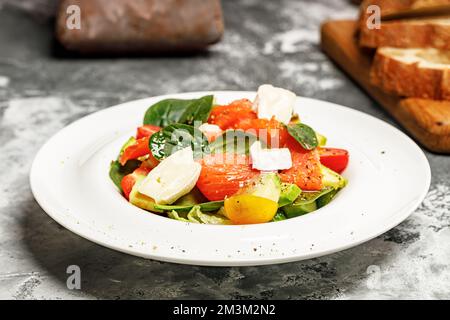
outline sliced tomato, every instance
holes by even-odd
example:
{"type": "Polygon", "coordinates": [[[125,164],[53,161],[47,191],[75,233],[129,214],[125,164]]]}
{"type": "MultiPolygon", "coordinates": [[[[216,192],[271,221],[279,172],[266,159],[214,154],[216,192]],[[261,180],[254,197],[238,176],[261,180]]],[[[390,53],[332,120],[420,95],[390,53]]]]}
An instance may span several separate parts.
{"type": "Polygon", "coordinates": [[[235,155],[231,154],[227,155],[218,154],[214,155],[208,155],[200,161],[202,168],[199,178],[196,185],[206,198],[211,201],[217,201],[222,200],[235,194],[240,188],[260,173],[256,170],[253,170],[251,166],[249,157],[245,155],[235,155]]]}
{"type": "Polygon", "coordinates": [[[303,190],[310,191],[322,190],[322,177],[320,165],[320,159],[318,150],[316,149],[310,151],[303,149],[299,143],[293,138],[289,136],[286,143],[286,147],[290,148],[293,166],[290,169],[281,171],[280,177],[283,182],[295,184],[303,190]]]}
{"type": "Polygon", "coordinates": [[[325,166],[334,171],[338,173],[342,173],[346,168],[348,164],[349,160],[349,154],[347,150],[334,148],[319,148],[320,162],[325,166]]]}
{"type": "Polygon", "coordinates": [[[233,129],[238,128],[238,124],[242,121],[250,119],[257,119],[257,115],[252,109],[252,105],[251,100],[245,99],[235,101],[228,105],[219,106],[215,106],[212,110],[209,118],[208,123],[217,125],[223,130],[233,129]]]}
{"type": "Polygon", "coordinates": [[[139,139],[133,144],[127,147],[123,152],[119,159],[120,164],[123,165],[129,160],[138,158],[144,156],[148,154],[151,156],[149,146],[149,141],[150,137],[146,137],[139,139]]]}
{"type": "Polygon", "coordinates": [[[150,125],[144,125],[142,126],[137,128],[137,130],[136,139],[140,139],[145,137],[149,137],[153,134],[161,130],[162,129],[158,126],[150,125]]]}
{"type": "Polygon", "coordinates": [[[129,200],[129,196],[133,188],[133,187],[138,179],[144,177],[150,172],[152,168],[150,167],[145,163],[143,163],[140,167],[135,170],[130,174],[124,176],[121,182],[121,186],[123,191],[123,193],[126,199],[129,200]]]}
{"type": "Polygon", "coordinates": [[[275,148],[279,148],[285,145],[289,136],[289,134],[285,126],[281,123],[273,118],[271,120],[265,119],[245,119],[238,124],[238,129],[242,129],[247,132],[251,132],[257,135],[259,139],[264,141],[270,146],[275,148]]]}

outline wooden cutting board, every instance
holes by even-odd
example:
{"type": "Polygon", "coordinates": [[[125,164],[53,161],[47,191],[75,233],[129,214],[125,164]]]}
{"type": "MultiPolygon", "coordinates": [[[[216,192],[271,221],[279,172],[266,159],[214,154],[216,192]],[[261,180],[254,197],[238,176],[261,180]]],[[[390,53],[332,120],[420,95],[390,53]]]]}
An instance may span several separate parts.
{"type": "Polygon", "coordinates": [[[431,151],[442,153],[450,153],[450,101],[437,101],[413,98],[405,99],[384,92],[371,84],[369,79],[370,69],[373,53],[369,51],[365,51],[360,49],[356,41],[357,21],[346,20],[344,21],[330,21],[323,24],[321,32],[321,45],[324,52],[333,60],[351,77],[410,133],[413,137],[425,147],[431,151]]]}

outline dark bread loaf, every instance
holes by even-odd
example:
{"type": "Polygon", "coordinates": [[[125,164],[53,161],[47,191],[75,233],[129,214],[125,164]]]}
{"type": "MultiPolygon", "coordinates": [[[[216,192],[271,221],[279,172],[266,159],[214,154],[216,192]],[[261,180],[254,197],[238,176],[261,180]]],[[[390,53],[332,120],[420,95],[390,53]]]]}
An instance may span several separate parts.
{"type": "Polygon", "coordinates": [[[104,53],[108,54],[125,53],[150,53],[181,52],[201,50],[221,39],[223,32],[223,21],[220,0],[61,0],[56,24],[56,34],[59,41],[66,49],[83,53],[104,53]],[[67,20],[72,15],[67,13],[67,8],[72,5],[80,7],[81,29],[71,29],[67,27],[67,20]]]}

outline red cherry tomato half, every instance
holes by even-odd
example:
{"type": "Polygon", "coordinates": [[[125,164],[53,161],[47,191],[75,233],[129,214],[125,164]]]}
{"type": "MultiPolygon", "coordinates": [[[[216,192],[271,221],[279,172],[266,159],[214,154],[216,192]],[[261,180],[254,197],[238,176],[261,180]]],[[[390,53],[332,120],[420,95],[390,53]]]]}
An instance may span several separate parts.
{"type": "Polygon", "coordinates": [[[136,182],[140,177],[144,177],[153,169],[145,164],[141,165],[141,166],[131,173],[123,177],[121,183],[122,190],[124,195],[127,200],[129,200],[129,196],[132,190],[132,189],[136,182]]]}
{"type": "Polygon", "coordinates": [[[320,157],[320,162],[325,166],[334,171],[338,173],[342,173],[346,168],[348,164],[349,160],[349,154],[347,150],[334,148],[318,148],[320,157]]]}
{"type": "Polygon", "coordinates": [[[142,126],[137,128],[137,130],[136,139],[140,139],[145,137],[149,137],[160,130],[161,128],[157,126],[151,125],[144,125],[142,126]]]}
{"type": "Polygon", "coordinates": [[[150,137],[146,137],[139,139],[133,144],[127,147],[123,152],[119,159],[120,164],[123,165],[129,160],[138,158],[150,154],[149,143],[149,141],[150,137]]]}

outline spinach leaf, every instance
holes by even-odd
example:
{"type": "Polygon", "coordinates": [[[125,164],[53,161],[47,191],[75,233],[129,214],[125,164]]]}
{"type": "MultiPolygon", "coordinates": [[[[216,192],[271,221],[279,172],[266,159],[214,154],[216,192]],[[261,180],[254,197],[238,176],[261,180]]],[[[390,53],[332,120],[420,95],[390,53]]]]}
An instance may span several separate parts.
{"type": "Polygon", "coordinates": [[[207,139],[200,130],[189,125],[176,123],[165,127],[151,136],[149,143],[149,147],[154,157],[159,160],[167,157],[179,150],[190,147],[194,150],[194,157],[202,156],[201,154],[209,152],[209,144],[207,139]]]}
{"type": "Polygon", "coordinates": [[[195,206],[199,206],[200,209],[205,212],[213,212],[219,210],[223,205],[224,201],[212,201],[214,202],[209,202],[197,204],[187,205],[160,205],[156,204],[155,207],[156,209],[168,211],[189,211],[195,206]]]}
{"type": "Polygon", "coordinates": [[[179,123],[192,125],[195,121],[206,122],[208,118],[213,105],[213,95],[209,95],[196,99],[185,100],[181,99],[166,99],[158,102],[148,108],[144,117],[144,124],[149,124],[163,127],[175,123],[179,123]]]}
{"type": "Polygon", "coordinates": [[[208,95],[198,99],[192,101],[192,102],[183,114],[181,119],[176,122],[185,124],[194,125],[195,120],[201,122],[199,123],[204,123],[208,120],[213,104],[214,97],[212,95],[208,95]]]}
{"type": "Polygon", "coordinates": [[[288,133],[301,144],[302,147],[307,150],[311,150],[315,149],[318,145],[318,140],[315,131],[310,127],[302,123],[298,123],[294,124],[291,124],[287,126],[288,133]]]}
{"type": "Polygon", "coordinates": [[[221,136],[216,138],[210,145],[210,152],[213,154],[229,153],[246,154],[248,155],[250,147],[254,142],[258,140],[257,136],[253,134],[244,132],[243,130],[228,130],[221,136]]]}
{"type": "Polygon", "coordinates": [[[122,191],[121,184],[121,182],[124,176],[131,173],[140,166],[141,162],[142,161],[134,160],[130,160],[123,166],[120,165],[119,161],[115,160],[117,161],[112,161],[110,167],[109,175],[114,184],[118,187],[120,191],[122,191]]]}

